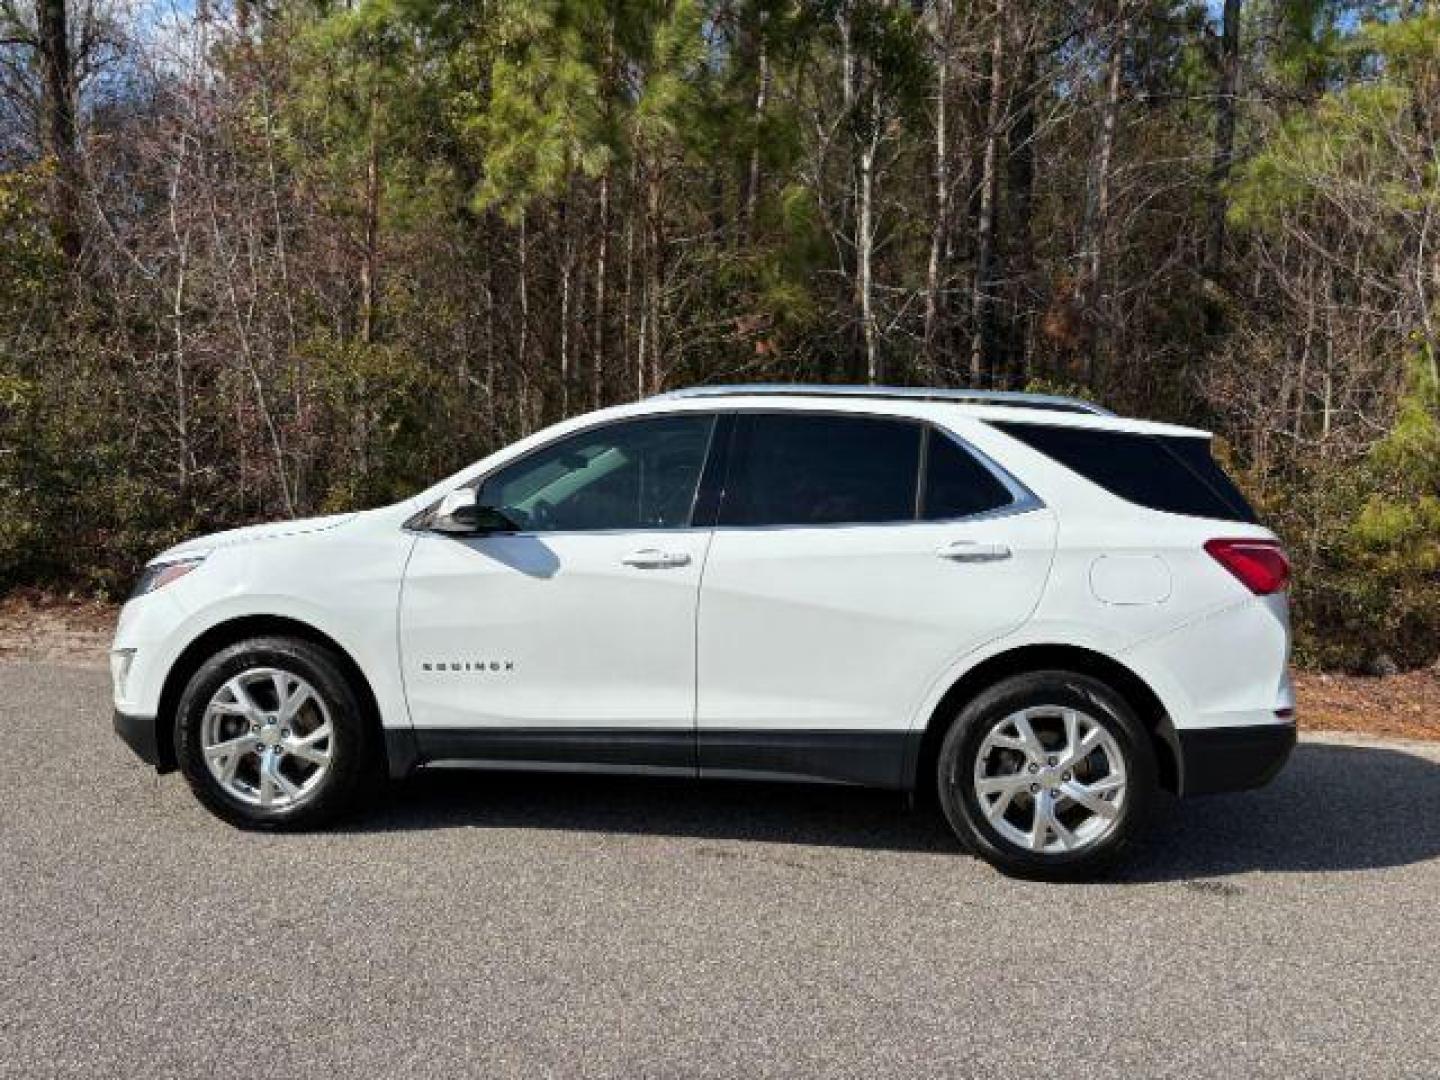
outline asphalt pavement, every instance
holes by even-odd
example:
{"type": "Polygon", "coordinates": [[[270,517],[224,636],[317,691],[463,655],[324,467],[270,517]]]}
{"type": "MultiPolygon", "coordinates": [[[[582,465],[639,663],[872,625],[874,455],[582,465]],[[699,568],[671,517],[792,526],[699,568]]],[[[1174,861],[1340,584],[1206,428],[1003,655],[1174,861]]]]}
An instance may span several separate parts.
{"type": "Polygon", "coordinates": [[[890,794],[826,788],[436,772],[397,786],[344,828],[321,835],[267,836],[236,832],[203,813],[178,777],[156,778],[112,735],[104,672],[16,662],[0,669],[0,1076],[206,1077],[729,1076],[1355,1077],[1440,1075],[1440,748],[1307,740],[1268,790],[1164,805],[1147,840],[1114,882],[1073,887],[1013,882],[958,851],[937,819],[890,794]]]}

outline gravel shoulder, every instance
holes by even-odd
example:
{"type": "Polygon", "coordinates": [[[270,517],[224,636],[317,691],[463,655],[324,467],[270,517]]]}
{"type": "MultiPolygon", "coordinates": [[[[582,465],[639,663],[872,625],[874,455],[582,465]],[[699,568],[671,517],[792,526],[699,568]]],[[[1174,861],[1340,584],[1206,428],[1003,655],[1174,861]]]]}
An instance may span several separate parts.
{"type": "Polygon", "coordinates": [[[452,774],[420,775],[338,832],[293,836],[239,834],[202,813],[177,777],[156,778],[111,733],[104,671],[30,662],[0,663],[0,919],[0,1076],[434,1075],[745,1076],[1085,1075],[1095,1077],[1434,1076],[1434,974],[1440,955],[1431,917],[1440,880],[1440,746],[1307,739],[1275,784],[1259,792],[1163,805],[1153,833],[1112,883],[1058,887],[1008,881],[956,850],[939,822],[884,793],[815,788],[452,774]]]}

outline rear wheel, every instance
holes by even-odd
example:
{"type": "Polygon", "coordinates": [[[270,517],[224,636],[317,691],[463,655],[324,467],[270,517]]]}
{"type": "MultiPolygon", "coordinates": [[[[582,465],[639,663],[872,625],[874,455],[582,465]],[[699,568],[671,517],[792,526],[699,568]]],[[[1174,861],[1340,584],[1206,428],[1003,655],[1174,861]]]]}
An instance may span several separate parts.
{"type": "Polygon", "coordinates": [[[1099,871],[1128,845],[1147,817],[1156,782],[1156,765],[1150,737],[1124,698],[1098,679],[1072,672],[1048,671],[1014,676],[981,693],[963,709],[948,732],[938,756],[938,793],[946,818],[960,840],[1005,873],[1050,880],[1082,879],[1099,871]]]}
{"type": "Polygon", "coordinates": [[[376,749],[363,707],[339,663],[329,651],[304,640],[268,637],[243,641],[220,651],[199,667],[182,696],[177,716],[176,743],[179,765],[200,801],[220,818],[245,828],[308,828],[324,823],[351,806],[370,773],[376,749]]]}

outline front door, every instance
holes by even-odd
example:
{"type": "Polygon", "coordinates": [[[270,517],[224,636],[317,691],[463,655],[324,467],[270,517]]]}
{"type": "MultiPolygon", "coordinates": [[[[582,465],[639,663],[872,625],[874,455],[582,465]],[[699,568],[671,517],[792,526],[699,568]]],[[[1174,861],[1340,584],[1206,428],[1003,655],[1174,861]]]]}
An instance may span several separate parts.
{"type": "Polygon", "coordinates": [[[715,421],[710,415],[688,414],[617,422],[580,432],[537,450],[482,480],[476,498],[514,522],[515,531],[471,537],[429,533],[419,536],[406,573],[400,608],[400,643],[409,705],[422,755],[548,765],[694,768],[695,623],[699,581],[712,531],[690,525],[715,421]]]}

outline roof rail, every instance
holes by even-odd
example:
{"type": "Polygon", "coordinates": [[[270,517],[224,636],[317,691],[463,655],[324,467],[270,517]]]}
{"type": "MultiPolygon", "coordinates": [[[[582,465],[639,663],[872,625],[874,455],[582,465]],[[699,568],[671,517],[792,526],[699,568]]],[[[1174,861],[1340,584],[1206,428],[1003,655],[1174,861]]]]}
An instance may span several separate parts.
{"type": "Polygon", "coordinates": [[[1073,397],[1006,391],[919,387],[806,384],[736,384],[732,385],[704,385],[674,390],[655,396],[654,400],[741,396],[799,396],[884,399],[993,405],[1108,416],[1115,413],[1092,402],[1073,397]]]}

